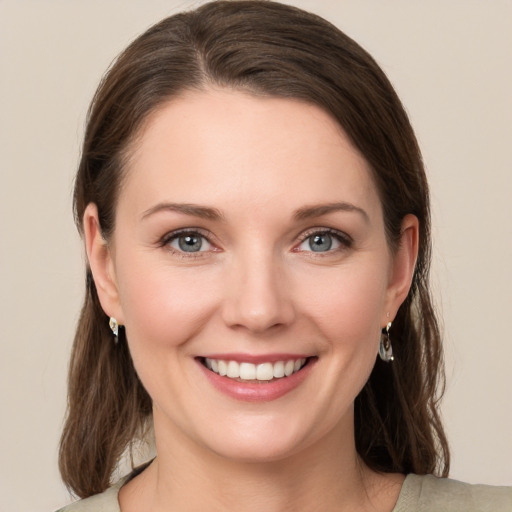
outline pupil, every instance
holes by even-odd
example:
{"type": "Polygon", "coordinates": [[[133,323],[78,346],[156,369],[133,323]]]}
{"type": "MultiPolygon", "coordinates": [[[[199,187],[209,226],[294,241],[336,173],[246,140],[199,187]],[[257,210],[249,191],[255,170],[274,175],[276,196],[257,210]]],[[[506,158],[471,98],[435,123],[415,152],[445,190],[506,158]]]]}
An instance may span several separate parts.
{"type": "Polygon", "coordinates": [[[315,235],[310,238],[310,246],[313,251],[318,252],[327,251],[331,248],[332,244],[332,237],[328,234],[322,234],[320,235],[315,235]]]}
{"type": "Polygon", "coordinates": [[[195,252],[200,250],[202,245],[201,238],[196,236],[187,235],[179,238],[179,245],[180,249],[186,252],[195,252]]]}

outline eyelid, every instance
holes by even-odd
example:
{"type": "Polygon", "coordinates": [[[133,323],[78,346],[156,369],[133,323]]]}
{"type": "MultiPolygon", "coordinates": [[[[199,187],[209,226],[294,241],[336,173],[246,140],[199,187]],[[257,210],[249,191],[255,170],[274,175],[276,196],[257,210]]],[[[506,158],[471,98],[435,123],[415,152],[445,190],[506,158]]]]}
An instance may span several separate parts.
{"type": "MultiPolygon", "coordinates": [[[[352,245],[354,241],[352,237],[346,233],[342,231],[333,228],[323,227],[313,227],[303,232],[299,235],[298,242],[294,246],[293,250],[299,252],[298,247],[305,241],[312,236],[316,234],[328,234],[334,236],[344,247],[342,248],[348,248],[352,245]]],[[[315,253],[320,256],[327,253],[315,253]]],[[[332,251],[327,252],[336,252],[336,250],[332,251]]],[[[309,252],[308,250],[303,252],[309,252]]]]}
{"type": "Polygon", "coordinates": [[[184,257],[198,257],[203,255],[206,253],[219,250],[216,244],[212,240],[213,236],[211,232],[202,228],[194,227],[182,228],[168,232],[161,237],[158,241],[158,245],[169,250],[169,251],[184,257]],[[188,253],[184,251],[178,251],[170,246],[171,242],[184,235],[198,235],[206,240],[212,247],[212,248],[206,251],[200,251],[188,253]]]}
{"type": "MultiPolygon", "coordinates": [[[[206,253],[220,250],[216,244],[211,240],[214,238],[211,232],[203,228],[195,227],[188,227],[174,230],[166,233],[158,240],[158,245],[180,255],[186,255],[186,257],[198,257],[206,253]],[[170,247],[170,243],[179,237],[185,235],[198,235],[204,238],[213,248],[208,251],[201,251],[188,253],[176,250],[170,247]]],[[[346,233],[336,229],[323,226],[309,228],[298,236],[298,241],[294,244],[293,251],[299,252],[298,247],[306,240],[310,237],[316,234],[328,234],[333,236],[346,248],[350,247],[354,241],[352,237],[346,233]]],[[[317,253],[319,256],[323,253],[317,253]]]]}

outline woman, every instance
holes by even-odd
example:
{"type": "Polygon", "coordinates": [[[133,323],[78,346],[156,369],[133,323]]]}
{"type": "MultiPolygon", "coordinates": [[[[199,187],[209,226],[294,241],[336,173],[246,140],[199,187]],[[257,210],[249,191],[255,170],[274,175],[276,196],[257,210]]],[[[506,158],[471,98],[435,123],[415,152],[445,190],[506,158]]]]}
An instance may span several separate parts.
{"type": "Polygon", "coordinates": [[[430,239],[428,190],[418,146],[403,107],[385,76],[366,51],[321,18],[275,2],[216,2],[164,20],[137,39],[117,60],[99,87],[91,107],[75,191],[75,219],[84,237],[88,259],[86,297],[76,336],[70,371],[69,412],[62,439],[60,465],[64,481],[83,501],[65,510],[250,510],[264,507],[271,510],[477,510],[480,503],[493,503],[493,510],[508,510],[510,490],[470,486],[431,476],[449,474],[449,451],[436,406],[442,387],[440,336],[428,289],[430,239]],[[153,426],[157,458],[109,488],[110,479],[119,457],[153,426]]]}

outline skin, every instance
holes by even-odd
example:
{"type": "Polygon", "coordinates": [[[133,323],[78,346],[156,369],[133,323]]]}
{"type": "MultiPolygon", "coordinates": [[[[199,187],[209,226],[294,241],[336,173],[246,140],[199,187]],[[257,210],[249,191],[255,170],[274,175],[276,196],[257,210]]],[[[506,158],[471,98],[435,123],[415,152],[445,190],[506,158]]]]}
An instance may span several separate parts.
{"type": "Polygon", "coordinates": [[[140,475],[122,489],[119,498],[122,510],[262,510],[392,510],[404,476],[374,474],[359,460],[354,446],[353,401],[368,378],[376,359],[381,330],[393,317],[409,291],[417,252],[418,224],[415,216],[404,217],[400,247],[392,253],[386,240],[381,206],[368,164],[334,120],[320,108],[289,99],[263,98],[229,90],[209,89],[202,92],[190,92],[165,104],[149,119],[132,150],[117,208],[114,234],[107,244],[101,237],[95,205],[88,205],[84,218],[87,251],[103,310],[124,325],[136,370],[153,401],[157,459],[140,475]],[[262,355],[281,353],[305,354],[314,358],[306,378],[292,391],[273,401],[244,402],[225,395],[212,386],[196,358],[223,353],[262,355]],[[201,252],[182,252],[174,232],[186,229],[195,231],[202,241],[201,252]],[[313,252],[311,236],[334,230],[330,251],[313,252]],[[186,204],[210,209],[206,217],[195,209],[175,206],[186,204]]]}

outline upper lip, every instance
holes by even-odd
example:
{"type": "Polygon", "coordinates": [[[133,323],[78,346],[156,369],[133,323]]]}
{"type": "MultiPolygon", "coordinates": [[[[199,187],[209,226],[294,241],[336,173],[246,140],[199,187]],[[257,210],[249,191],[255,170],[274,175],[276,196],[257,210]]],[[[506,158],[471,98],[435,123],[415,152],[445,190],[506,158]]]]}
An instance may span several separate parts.
{"type": "Polygon", "coordinates": [[[203,358],[228,361],[235,361],[241,363],[245,362],[249,363],[258,364],[270,362],[271,363],[282,361],[305,359],[312,357],[311,354],[295,353],[280,353],[260,354],[256,355],[254,354],[232,353],[216,353],[212,354],[207,354],[200,356],[203,358]]]}

